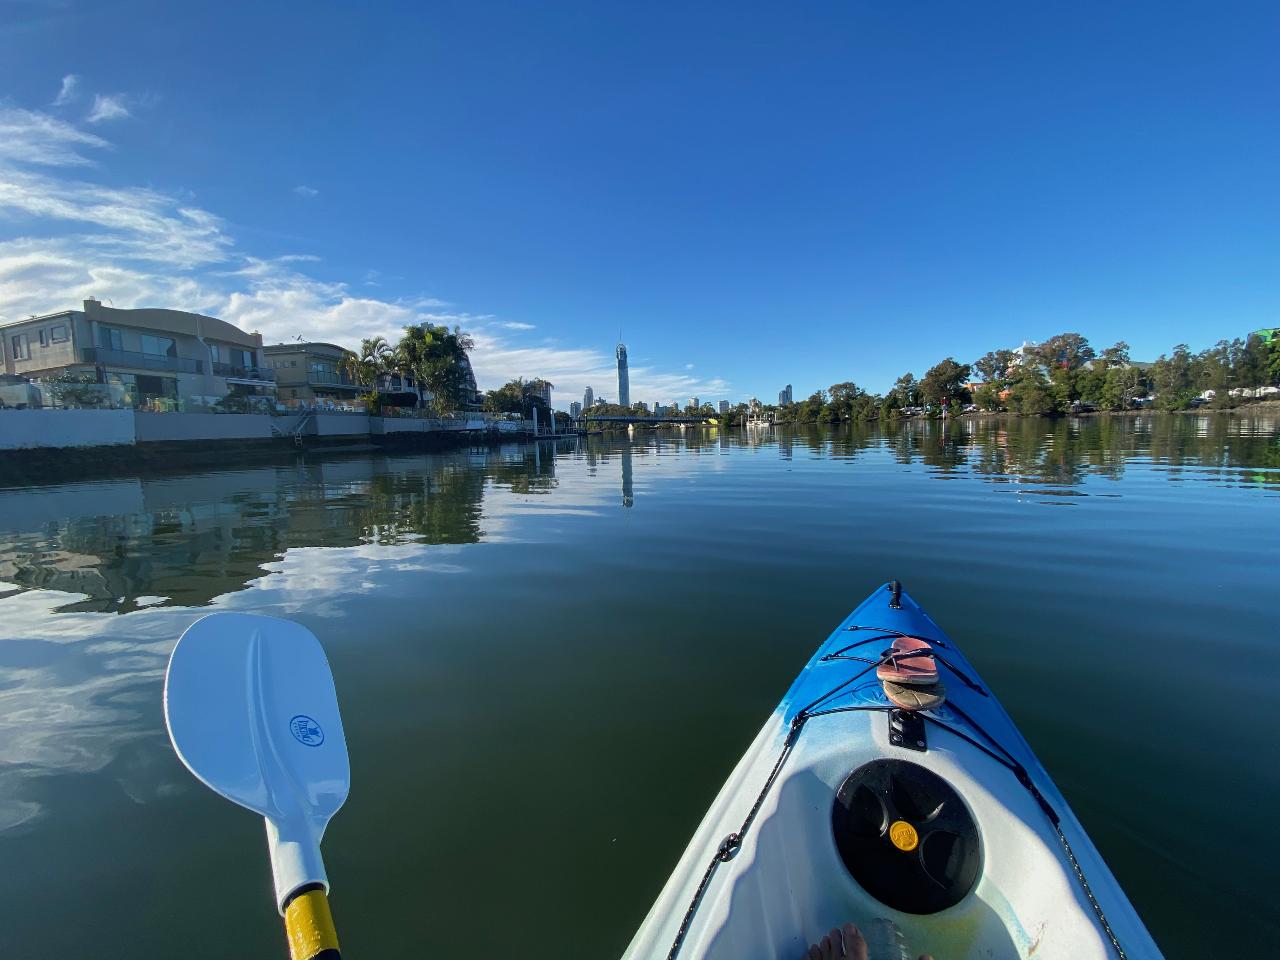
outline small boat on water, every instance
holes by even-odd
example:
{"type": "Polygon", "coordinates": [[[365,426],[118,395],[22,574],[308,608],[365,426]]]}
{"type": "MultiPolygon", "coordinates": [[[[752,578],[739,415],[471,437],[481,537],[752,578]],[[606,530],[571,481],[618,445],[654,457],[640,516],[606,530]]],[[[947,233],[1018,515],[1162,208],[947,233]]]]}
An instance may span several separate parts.
{"type": "Polygon", "coordinates": [[[870,957],[911,960],[926,953],[940,960],[1149,960],[1160,952],[1106,864],[1016,726],[966,659],[928,615],[894,582],[877,590],[845,619],[818,649],[729,777],[625,954],[624,960],[801,960],[825,932],[851,921],[881,940],[870,957]]]}

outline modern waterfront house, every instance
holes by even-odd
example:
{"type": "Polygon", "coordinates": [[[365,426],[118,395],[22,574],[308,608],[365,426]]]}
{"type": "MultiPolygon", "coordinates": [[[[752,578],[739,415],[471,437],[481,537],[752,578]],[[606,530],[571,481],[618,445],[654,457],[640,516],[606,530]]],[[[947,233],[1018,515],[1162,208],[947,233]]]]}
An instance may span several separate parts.
{"type": "Polygon", "coordinates": [[[87,385],[97,385],[96,402],[107,406],[165,410],[212,405],[228,396],[257,397],[274,404],[275,374],[263,364],[261,337],[219,319],[188,312],[158,308],[116,309],[91,298],[83,302],[83,310],[68,310],[0,325],[4,374],[43,383],[55,378],[70,377],[87,385]]]}
{"type": "Polygon", "coordinates": [[[320,342],[296,342],[264,346],[263,351],[268,365],[275,374],[279,398],[283,401],[297,401],[310,405],[317,403],[345,404],[354,401],[364,390],[341,367],[343,358],[349,351],[335,344],[320,342]]]}

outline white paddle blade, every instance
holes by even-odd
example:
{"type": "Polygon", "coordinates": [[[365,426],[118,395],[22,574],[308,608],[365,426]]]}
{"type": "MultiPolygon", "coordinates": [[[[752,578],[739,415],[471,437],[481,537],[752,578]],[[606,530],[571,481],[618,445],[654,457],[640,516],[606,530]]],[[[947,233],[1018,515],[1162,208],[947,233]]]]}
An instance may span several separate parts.
{"type": "Polygon", "coordinates": [[[291,621],[247,614],[217,613],[198,620],[180,637],[169,662],[164,695],[166,721],[176,753],[195,776],[216,792],[266,818],[279,908],[301,886],[318,883],[328,886],[318,848],[327,822],[349,795],[349,761],[331,671],[318,640],[307,629],[291,621]]]}

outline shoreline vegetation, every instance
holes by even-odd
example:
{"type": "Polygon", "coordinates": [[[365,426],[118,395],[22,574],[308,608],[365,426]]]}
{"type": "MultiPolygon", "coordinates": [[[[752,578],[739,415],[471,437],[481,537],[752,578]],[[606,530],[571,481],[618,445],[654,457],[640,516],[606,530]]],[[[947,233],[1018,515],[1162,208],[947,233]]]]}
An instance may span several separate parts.
{"type": "MultiPolygon", "coordinates": [[[[902,375],[885,395],[868,392],[852,381],[840,382],[789,405],[740,403],[721,414],[709,404],[683,407],[679,414],[712,418],[727,426],[740,425],[752,414],[785,424],[858,422],[982,414],[1008,414],[1049,417],[1099,413],[1210,411],[1230,411],[1280,395],[1280,336],[1269,333],[1222,341],[1194,355],[1184,343],[1150,363],[1133,362],[1124,340],[1099,352],[1079,333],[1061,333],[1037,345],[1028,344],[1017,350],[992,350],[967,365],[948,356],[917,379],[911,371],[902,375]]],[[[655,417],[647,408],[599,404],[583,412],[584,420],[612,416],[655,417]]]]}
{"type": "MultiPolygon", "coordinates": [[[[823,424],[1002,414],[1049,417],[1146,411],[1177,412],[1197,410],[1221,411],[1262,407],[1270,399],[1280,399],[1280,330],[1273,329],[1223,341],[1195,354],[1183,343],[1149,363],[1130,360],[1130,347],[1124,340],[1098,351],[1079,333],[1067,332],[1015,349],[993,349],[967,364],[948,356],[918,376],[904,372],[885,395],[867,391],[851,380],[836,383],[797,402],[784,404],[739,403],[722,413],[709,403],[664,408],[661,415],[640,403],[628,407],[600,402],[580,414],[587,429],[610,429],[599,417],[659,418],[673,414],[714,419],[724,426],[742,426],[749,417],[784,424],[823,424]]],[[[377,413],[378,396],[374,386],[383,375],[400,373],[415,377],[427,394],[426,404],[439,412],[466,406],[501,415],[537,416],[558,431],[571,428],[570,415],[549,407],[554,384],[540,378],[517,378],[484,394],[476,389],[469,356],[474,341],[459,329],[425,324],[407,327],[395,346],[380,338],[363,341],[359,352],[348,353],[342,368],[370,392],[363,399],[377,413]]]]}

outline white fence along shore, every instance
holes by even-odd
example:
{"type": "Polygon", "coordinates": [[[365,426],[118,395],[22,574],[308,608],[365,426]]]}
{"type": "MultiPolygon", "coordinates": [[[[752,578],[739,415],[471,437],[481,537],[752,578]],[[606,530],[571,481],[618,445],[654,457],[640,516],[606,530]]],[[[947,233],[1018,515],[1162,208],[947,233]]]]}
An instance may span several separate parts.
{"type": "Polygon", "coordinates": [[[265,414],[157,413],[126,410],[37,409],[33,410],[0,410],[0,450],[80,448],[133,445],[156,442],[203,442],[221,440],[266,440],[281,436],[370,438],[390,435],[468,432],[515,434],[529,432],[524,422],[477,414],[446,418],[392,417],[316,412],[308,416],[273,417],[265,414]]]}

